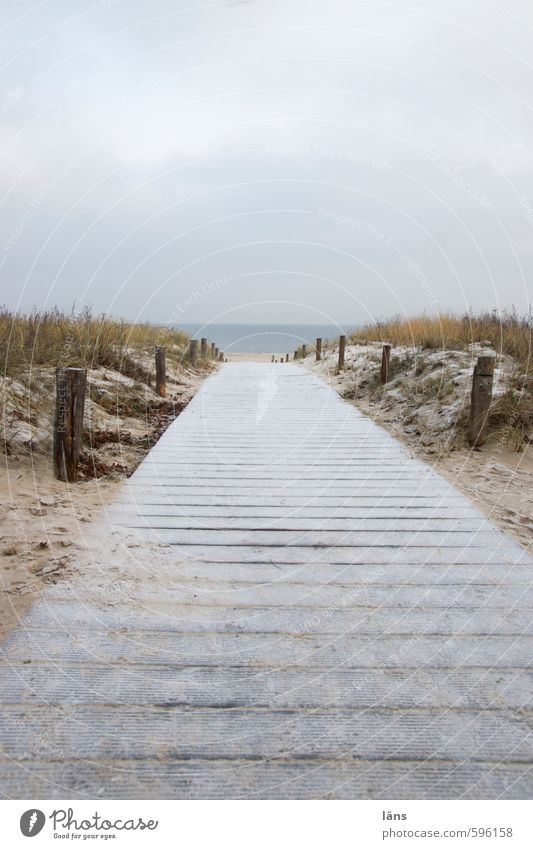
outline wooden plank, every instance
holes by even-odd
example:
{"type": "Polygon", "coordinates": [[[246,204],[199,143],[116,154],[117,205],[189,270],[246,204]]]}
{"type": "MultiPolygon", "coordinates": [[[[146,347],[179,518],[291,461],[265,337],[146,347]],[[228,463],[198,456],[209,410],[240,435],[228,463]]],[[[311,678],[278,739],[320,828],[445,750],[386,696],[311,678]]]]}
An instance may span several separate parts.
{"type": "Polygon", "coordinates": [[[64,707],[60,714],[53,708],[5,706],[0,717],[4,743],[1,762],[18,757],[22,763],[30,763],[36,758],[55,759],[58,750],[76,750],[81,759],[200,758],[242,757],[253,758],[332,759],[349,755],[355,758],[465,759],[518,763],[527,763],[533,755],[533,739],[526,719],[500,710],[487,711],[482,717],[477,710],[462,710],[459,715],[452,710],[406,710],[401,712],[387,709],[291,711],[198,708],[191,710],[169,707],[163,716],[160,711],[123,705],[114,710],[73,705],[64,707]],[[137,735],[124,737],[124,729],[130,726],[137,728],[137,735]]]}
{"type": "Polygon", "coordinates": [[[289,563],[359,564],[363,565],[399,563],[410,564],[431,564],[449,566],[457,564],[517,564],[530,561],[526,552],[511,545],[503,546],[497,549],[471,545],[454,547],[425,547],[363,546],[359,548],[347,546],[334,547],[298,546],[288,547],[271,545],[259,546],[233,546],[184,544],[177,539],[174,531],[164,529],[154,530],[148,529],[128,530],[134,538],[165,545],[173,545],[179,547],[179,557],[222,563],[237,560],[247,564],[275,562],[282,560],[289,563]]]}
{"type": "Polygon", "coordinates": [[[239,521],[246,523],[258,520],[260,528],[262,522],[286,519],[292,523],[299,522],[312,523],[316,521],[334,523],[338,521],[350,523],[352,528],[358,528],[360,520],[367,520],[369,528],[378,527],[374,522],[390,522],[406,528],[408,520],[417,519],[424,520],[424,525],[429,521],[446,523],[446,525],[439,525],[438,529],[448,528],[452,523],[459,529],[471,528],[470,522],[483,524],[489,521],[473,508],[467,510],[460,507],[443,507],[439,504],[425,507],[404,506],[374,507],[340,506],[336,507],[332,505],[314,506],[304,502],[299,506],[273,505],[240,505],[238,509],[230,504],[201,504],[197,505],[174,503],[170,500],[149,498],[143,499],[123,498],[106,509],[106,519],[112,519],[132,515],[147,516],[173,516],[180,520],[187,519],[194,521],[204,518],[210,523],[216,520],[229,522],[227,527],[231,527],[231,523],[239,521]]]}
{"type": "MultiPolygon", "coordinates": [[[[206,582],[205,589],[200,589],[196,580],[177,579],[173,586],[155,583],[149,587],[137,590],[138,598],[151,605],[159,594],[166,594],[169,602],[194,605],[242,607],[259,606],[284,607],[321,607],[320,621],[325,617],[324,609],[367,606],[405,607],[458,608],[479,607],[484,609],[511,608],[529,610],[528,594],[522,585],[509,585],[504,588],[488,584],[468,586],[453,583],[453,576],[449,576],[449,584],[432,587],[427,584],[412,583],[404,587],[388,583],[359,585],[353,581],[342,582],[342,578],[323,584],[306,581],[305,573],[292,580],[280,580],[264,585],[244,580],[231,582],[223,579],[206,582]],[[278,603],[283,596],[283,606],[278,603]]],[[[493,616],[491,621],[493,625],[501,618],[493,616]]],[[[509,614],[510,622],[514,621],[513,614],[509,614]]]]}
{"type": "Polygon", "coordinates": [[[114,759],[113,764],[88,762],[81,764],[33,761],[31,771],[9,764],[0,764],[0,785],[13,788],[12,798],[64,799],[64,787],[69,787],[69,798],[164,799],[188,798],[221,800],[246,799],[314,800],[319,799],[465,799],[530,799],[531,769],[523,763],[479,763],[473,760],[447,761],[433,759],[424,761],[411,759],[371,761],[346,757],[334,761],[314,759],[306,762],[233,759],[210,760],[208,769],[205,760],[160,759],[136,761],[114,759]]]}
{"type": "Polygon", "coordinates": [[[422,635],[491,635],[496,627],[501,635],[533,636],[533,626],[528,609],[518,607],[524,589],[517,588],[511,593],[506,590],[503,596],[483,588],[487,603],[480,601],[480,588],[464,597],[464,593],[457,593],[457,604],[444,608],[436,593],[418,588],[418,593],[404,591],[401,596],[389,590],[358,595],[359,599],[351,596],[330,609],[312,605],[313,597],[304,600],[302,604],[286,605],[285,607],[220,603],[206,599],[206,605],[179,601],[135,606],[118,604],[102,609],[94,602],[85,603],[83,610],[79,604],[57,601],[46,608],[39,608],[28,617],[27,624],[35,635],[41,627],[65,631],[74,628],[78,631],[89,630],[103,633],[127,628],[130,633],[157,632],[234,633],[285,633],[308,634],[320,629],[321,634],[391,634],[404,636],[414,633],[422,635]],[[511,617],[507,607],[517,601],[511,617]],[[477,609],[472,610],[472,599],[477,609]]]}
{"type": "Polygon", "coordinates": [[[496,693],[499,708],[520,709],[530,700],[533,673],[518,669],[496,671],[485,668],[432,669],[381,668],[377,669],[356,669],[320,668],[309,670],[294,668],[264,671],[246,668],[188,666],[175,668],[113,665],[103,666],[96,662],[92,664],[71,664],[64,666],[45,664],[7,666],[0,664],[0,691],[8,693],[8,704],[60,705],[65,704],[107,704],[111,693],[119,703],[166,707],[173,705],[200,707],[271,707],[295,709],[334,706],[348,708],[390,707],[395,708],[493,708],[496,693]]]}
{"type": "Polygon", "coordinates": [[[107,513],[107,517],[113,524],[134,527],[160,527],[194,531],[206,530],[213,531],[263,531],[274,530],[278,532],[292,531],[321,533],[328,532],[352,533],[359,529],[364,533],[399,531],[412,534],[423,532],[465,533],[478,535],[483,529],[494,535],[494,529],[486,519],[473,520],[465,518],[447,519],[439,517],[422,520],[417,516],[411,519],[402,517],[394,518],[370,519],[365,515],[358,519],[352,518],[337,518],[296,517],[285,512],[275,517],[269,516],[263,517],[253,516],[249,518],[224,514],[216,516],[192,515],[189,509],[180,512],[162,507],[143,507],[142,512],[121,510],[107,513]]]}
{"type": "Polygon", "coordinates": [[[370,761],[345,757],[334,761],[314,759],[306,762],[233,759],[210,760],[207,770],[205,760],[139,760],[135,762],[115,759],[112,764],[85,762],[81,771],[80,764],[34,761],[31,771],[9,764],[0,764],[0,784],[13,788],[12,798],[54,799],[64,800],[64,786],[69,787],[69,798],[154,799],[278,799],[282,800],[351,799],[483,799],[487,798],[530,799],[531,769],[522,763],[479,763],[473,760],[449,761],[431,759],[423,762],[413,759],[370,761]]]}
{"type": "Polygon", "coordinates": [[[164,539],[174,545],[187,546],[246,547],[271,547],[288,549],[308,546],[314,549],[361,548],[365,549],[370,546],[374,548],[422,548],[430,550],[443,549],[488,548],[492,545],[510,551],[514,550],[503,533],[494,530],[484,531],[427,531],[422,529],[414,531],[391,530],[329,531],[321,529],[294,531],[273,528],[265,530],[255,528],[251,530],[209,529],[197,528],[181,529],[175,525],[174,520],[161,518],[150,522],[136,520],[134,524],[125,523],[126,528],[146,528],[164,532],[164,539]]]}
{"type": "Polygon", "coordinates": [[[8,642],[0,655],[0,659],[27,661],[30,644],[32,658],[37,662],[69,663],[73,662],[110,663],[175,666],[198,665],[213,667],[225,666],[263,669],[292,667],[311,668],[419,668],[424,665],[433,668],[483,667],[508,669],[515,668],[530,669],[533,655],[533,638],[523,636],[520,640],[502,635],[484,637],[455,635],[451,637],[412,635],[407,636],[371,635],[346,636],[315,633],[310,635],[278,634],[233,634],[229,633],[187,634],[142,633],[138,635],[88,632],[84,635],[60,634],[38,630],[39,640],[8,642]]]}
{"type": "MultiPolygon", "coordinates": [[[[363,563],[349,564],[313,563],[308,561],[300,563],[287,563],[277,559],[275,563],[253,563],[229,561],[224,562],[187,560],[176,563],[173,548],[163,549],[173,564],[165,569],[161,557],[159,563],[162,586],[154,574],[150,577],[156,593],[167,594],[172,602],[174,586],[179,588],[183,582],[196,581],[211,585],[212,580],[251,583],[251,575],[256,583],[274,583],[279,589],[279,605],[286,605],[283,583],[307,583],[311,592],[315,583],[323,585],[339,583],[346,591],[345,604],[349,605],[351,588],[355,584],[361,587],[382,584],[394,588],[413,585],[420,586],[450,587],[456,592],[460,586],[522,587],[523,598],[528,598],[531,581],[530,563],[511,565],[492,564],[448,565],[444,570],[440,564],[408,564],[404,563],[370,564],[363,563]]],[[[83,589],[84,599],[92,599],[106,592],[113,604],[120,603],[106,579],[92,575],[90,580],[76,585],[83,589]]],[[[68,585],[58,584],[50,587],[47,598],[52,601],[76,598],[68,585]]],[[[123,575],[120,584],[131,604],[142,598],[142,592],[123,575]]]]}
{"type": "Polygon", "coordinates": [[[0,649],[0,778],[4,792],[12,797],[51,798],[50,781],[75,793],[135,798],[337,797],[529,797],[533,789],[527,775],[533,757],[529,716],[533,647],[532,557],[497,529],[459,492],[299,364],[225,363],[205,384],[132,477],[92,532],[106,542],[105,558],[50,587],[0,649]]]}

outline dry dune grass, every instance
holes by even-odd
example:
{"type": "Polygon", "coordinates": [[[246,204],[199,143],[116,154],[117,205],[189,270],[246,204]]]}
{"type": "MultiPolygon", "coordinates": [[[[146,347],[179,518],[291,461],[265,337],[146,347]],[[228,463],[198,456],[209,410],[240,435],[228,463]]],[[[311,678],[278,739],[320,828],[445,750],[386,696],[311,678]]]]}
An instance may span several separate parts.
{"type": "Polygon", "coordinates": [[[157,345],[167,346],[181,356],[189,340],[185,333],[169,328],[145,324],[134,324],[102,316],[93,315],[89,308],[77,314],[68,314],[55,309],[34,312],[27,316],[16,314],[4,308],[0,312],[0,353],[2,373],[7,376],[16,376],[36,366],[79,366],[92,368],[103,367],[113,368],[135,377],[136,366],[131,357],[132,350],[141,350],[157,345]]]}
{"type": "MultiPolygon", "coordinates": [[[[439,375],[431,383],[422,373],[426,366],[426,356],[436,352],[467,352],[470,346],[491,347],[498,356],[498,364],[501,365],[501,355],[512,359],[507,365],[506,389],[493,400],[489,418],[492,432],[504,434],[508,443],[520,451],[533,440],[533,376],[532,337],[533,323],[530,316],[521,316],[515,311],[457,315],[446,313],[435,316],[422,315],[411,318],[396,317],[364,326],[349,336],[348,344],[364,346],[388,342],[401,352],[400,356],[393,350],[391,361],[389,388],[395,386],[394,379],[398,376],[419,395],[422,379],[425,390],[434,389],[441,397],[451,392],[451,383],[439,375]]],[[[377,371],[373,372],[368,387],[381,390],[379,379],[379,349],[377,371]]],[[[330,352],[339,344],[336,338],[322,347],[330,352]]],[[[470,357],[477,356],[475,348],[470,350],[470,357]]],[[[312,344],[307,353],[315,351],[312,344]]]]}
{"type": "Polygon", "coordinates": [[[419,347],[425,349],[461,350],[472,344],[489,342],[496,351],[514,357],[526,371],[531,371],[532,341],[532,333],[533,325],[529,317],[523,317],[515,312],[486,312],[478,314],[455,315],[451,313],[445,313],[435,316],[422,315],[409,319],[398,317],[383,321],[378,321],[359,330],[350,337],[351,343],[366,342],[390,342],[395,345],[419,347]]]}
{"type": "Polygon", "coordinates": [[[469,313],[462,316],[446,313],[433,317],[423,315],[410,319],[396,318],[363,328],[351,337],[352,343],[379,341],[386,341],[398,346],[410,346],[427,350],[463,350],[473,344],[489,344],[499,354],[508,355],[514,359],[516,366],[506,391],[493,402],[490,414],[491,429],[507,434],[510,441],[519,451],[530,442],[533,429],[533,379],[532,336],[533,324],[530,317],[512,311],[503,313],[487,312],[474,315],[469,313]]]}

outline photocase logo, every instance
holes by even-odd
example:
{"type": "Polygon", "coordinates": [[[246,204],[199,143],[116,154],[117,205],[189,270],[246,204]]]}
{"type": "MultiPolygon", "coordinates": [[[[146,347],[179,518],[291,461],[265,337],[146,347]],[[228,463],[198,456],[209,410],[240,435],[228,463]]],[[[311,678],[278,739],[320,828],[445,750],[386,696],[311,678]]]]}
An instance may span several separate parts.
{"type": "Polygon", "coordinates": [[[37,809],[30,809],[23,813],[20,819],[20,828],[23,835],[27,837],[32,837],[38,834],[44,826],[46,819],[45,814],[41,811],[37,809]]]}

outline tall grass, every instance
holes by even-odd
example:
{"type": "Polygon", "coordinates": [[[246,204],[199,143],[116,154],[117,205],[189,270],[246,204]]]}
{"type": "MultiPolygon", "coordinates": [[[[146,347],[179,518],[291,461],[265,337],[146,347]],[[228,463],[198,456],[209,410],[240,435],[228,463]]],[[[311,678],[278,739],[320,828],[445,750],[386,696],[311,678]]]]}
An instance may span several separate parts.
{"type": "Polygon", "coordinates": [[[78,314],[68,314],[56,309],[33,312],[27,316],[16,314],[5,308],[0,308],[0,366],[2,374],[12,376],[21,374],[37,366],[75,366],[93,368],[101,366],[116,369],[135,377],[136,367],[130,355],[136,350],[145,350],[156,345],[171,347],[176,345],[181,351],[187,346],[188,338],[185,333],[165,327],[143,324],[135,324],[102,316],[93,315],[89,308],[78,314]]]}
{"type": "Polygon", "coordinates": [[[513,356],[528,372],[532,367],[532,334],[533,326],[530,318],[521,316],[513,311],[504,313],[486,312],[475,315],[471,314],[457,315],[446,313],[435,316],[420,315],[410,319],[398,317],[382,321],[363,327],[350,336],[351,344],[376,341],[388,341],[395,345],[420,347],[426,349],[463,349],[473,343],[489,342],[497,352],[513,356]]]}

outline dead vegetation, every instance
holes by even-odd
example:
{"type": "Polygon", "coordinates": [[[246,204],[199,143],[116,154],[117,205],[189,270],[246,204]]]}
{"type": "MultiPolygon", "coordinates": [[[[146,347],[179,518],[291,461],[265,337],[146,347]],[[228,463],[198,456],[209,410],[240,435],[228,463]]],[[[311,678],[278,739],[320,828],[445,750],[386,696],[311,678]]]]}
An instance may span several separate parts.
{"type": "Polygon", "coordinates": [[[95,315],[87,308],[79,312],[65,313],[55,309],[33,312],[29,315],[21,315],[2,308],[0,312],[0,354],[3,375],[15,377],[42,366],[61,367],[109,368],[143,382],[148,380],[147,372],[135,357],[136,352],[159,346],[167,346],[167,355],[179,362],[185,357],[188,338],[186,334],[173,328],[144,324],[136,324],[95,315]]]}
{"type": "MultiPolygon", "coordinates": [[[[373,342],[352,344],[346,347],[344,369],[338,370],[338,347],[329,346],[320,362],[308,356],[306,365],[332,383],[340,394],[405,443],[409,451],[421,457],[443,475],[503,529],[510,532],[525,546],[533,545],[533,380],[527,361],[495,350],[486,339],[453,349],[392,345],[390,379],[384,386],[379,382],[383,340],[373,342]],[[487,353],[496,357],[492,405],[489,414],[489,439],[480,449],[472,449],[467,439],[473,369],[478,357],[487,353]]],[[[524,336],[522,348],[517,342],[517,350],[527,351],[528,336],[524,336]]]]}
{"type": "Polygon", "coordinates": [[[442,451],[465,445],[472,369],[479,353],[492,353],[497,359],[495,394],[490,414],[490,431],[501,443],[520,451],[533,440],[533,393],[532,320],[512,311],[457,315],[447,313],[436,316],[420,316],[409,319],[398,317],[363,327],[350,336],[345,370],[339,374],[335,364],[336,344],[330,342],[325,347],[325,356],[329,363],[329,369],[339,381],[344,395],[380,408],[380,414],[389,417],[394,413],[396,420],[410,427],[416,426],[433,451],[435,442],[442,451]],[[388,384],[382,386],[380,380],[380,362],[382,345],[387,342],[392,344],[388,384]],[[442,434],[438,440],[431,438],[434,431],[442,434]]]}
{"type": "Polygon", "coordinates": [[[193,366],[189,359],[189,339],[185,333],[170,328],[134,324],[93,315],[88,309],[78,314],[67,314],[54,310],[23,316],[0,310],[0,351],[3,363],[1,410],[3,427],[3,451],[10,456],[29,456],[38,453],[50,455],[52,438],[52,423],[55,398],[55,369],[61,366],[77,366],[87,368],[87,389],[84,422],[84,440],[80,468],[80,478],[130,475],[146,452],[190,400],[200,379],[212,366],[211,361],[201,359],[193,366]],[[167,398],[159,398],[154,391],[154,350],[155,346],[165,346],[167,354],[167,398]]]}
{"type": "Polygon", "coordinates": [[[409,319],[397,317],[365,326],[350,336],[350,344],[364,344],[376,342],[389,342],[396,346],[418,348],[422,350],[466,350],[469,346],[480,344],[491,347],[498,353],[513,357],[523,368],[526,372],[530,372],[532,365],[532,333],[533,325],[529,316],[521,316],[515,311],[500,312],[494,311],[475,314],[455,315],[451,313],[445,313],[435,316],[422,315],[409,319]]]}
{"type": "Polygon", "coordinates": [[[339,372],[336,361],[336,349],[328,349],[322,362],[313,367],[328,373],[342,395],[397,432],[402,432],[410,442],[418,443],[423,453],[443,455],[451,451],[469,448],[467,440],[472,373],[475,362],[480,354],[492,353],[496,358],[493,398],[489,416],[489,434],[504,446],[520,452],[533,440],[533,396],[530,377],[525,376],[520,363],[508,355],[500,354],[482,345],[471,345],[468,349],[447,351],[396,347],[391,357],[388,383],[381,385],[380,372],[382,343],[378,343],[348,346],[346,350],[345,368],[339,372]]]}

